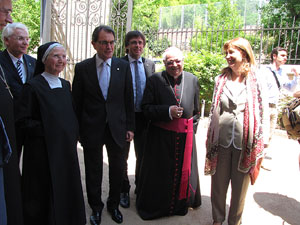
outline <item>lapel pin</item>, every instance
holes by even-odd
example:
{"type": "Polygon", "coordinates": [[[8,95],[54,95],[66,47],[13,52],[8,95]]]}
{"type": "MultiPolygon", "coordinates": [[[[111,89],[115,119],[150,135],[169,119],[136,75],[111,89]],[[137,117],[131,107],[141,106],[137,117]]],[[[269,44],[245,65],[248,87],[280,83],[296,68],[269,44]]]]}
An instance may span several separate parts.
{"type": "Polygon", "coordinates": [[[117,71],[119,71],[119,68],[117,68],[117,71]]]}

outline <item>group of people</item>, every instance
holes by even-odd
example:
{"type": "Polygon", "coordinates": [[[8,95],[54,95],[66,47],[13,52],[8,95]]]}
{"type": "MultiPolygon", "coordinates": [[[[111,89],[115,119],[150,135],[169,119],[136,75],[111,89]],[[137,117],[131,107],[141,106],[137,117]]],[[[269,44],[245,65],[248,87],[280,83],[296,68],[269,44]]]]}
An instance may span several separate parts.
{"type": "MultiPolygon", "coordinates": [[[[22,23],[12,23],[10,15],[12,9],[10,0],[0,0],[0,25],[3,30],[2,38],[6,48],[0,55],[0,225],[54,224],[61,225],[86,224],[85,208],[77,152],[77,140],[82,144],[84,157],[87,197],[88,203],[92,211],[89,222],[93,225],[99,225],[104,204],[102,200],[103,146],[106,147],[109,164],[109,192],[106,204],[108,212],[115,223],[123,223],[123,217],[118,205],[124,208],[130,207],[130,184],[127,172],[127,161],[131,142],[133,139],[136,158],[135,185],[136,203],[137,213],[145,220],[174,215],[186,215],[189,208],[198,208],[201,204],[201,198],[195,135],[199,119],[199,81],[194,75],[183,70],[184,58],[182,51],[175,47],[168,47],[163,54],[164,71],[155,73],[155,62],[142,56],[146,41],[144,35],[138,31],[131,31],[126,34],[125,45],[127,55],[122,58],[113,57],[115,44],[115,33],[111,27],[103,25],[96,27],[92,35],[92,44],[96,52],[94,56],[76,64],[72,88],[70,83],[59,76],[66,66],[67,58],[65,46],[57,42],[49,42],[38,47],[37,61],[26,54],[29,43],[28,29],[22,23]],[[23,149],[22,176],[20,174],[19,165],[23,149]]],[[[249,174],[259,158],[264,156],[263,152],[270,140],[270,112],[278,102],[278,97],[267,94],[273,89],[279,92],[282,85],[291,88],[297,83],[297,77],[292,81],[286,81],[280,67],[286,60],[286,50],[279,48],[271,54],[273,64],[265,70],[257,70],[253,52],[249,42],[242,38],[235,38],[226,42],[224,46],[225,57],[228,64],[215,79],[215,84],[206,143],[205,174],[211,175],[211,196],[213,225],[220,225],[226,219],[226,195],[230,182],[232,191],[228,220],[228,225],[241,225],[241,219],[250,178],[249,174]]]]}

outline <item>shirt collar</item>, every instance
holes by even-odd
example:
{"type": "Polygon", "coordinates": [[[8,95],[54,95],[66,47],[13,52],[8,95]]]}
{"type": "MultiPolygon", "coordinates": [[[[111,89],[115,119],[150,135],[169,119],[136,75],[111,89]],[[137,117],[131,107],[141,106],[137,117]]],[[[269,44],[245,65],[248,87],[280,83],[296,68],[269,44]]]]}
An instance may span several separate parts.
{"type": "Polygon", "coordinates": [[[128,54],[128,58],[130,63],[134,62],[135,61],[139,61],[137,62],[142,63],[142,57],[141,57],[137,60],[133,58],[128,54]]]}
{"type": "Polygon", "coordinates": [[[269,67],[272,71],[277,72],[278,72],[282,71],[282,67],[279,67],[279,70],[277,70],[275,65],[274,64],[270,64],[269,67]]]}
{"type": "Polygon", "coordinates": [[[14,64],[16,64],[18,60],[21,60],[22,63],[24,63],[23,58],[23,54],[20,59],[15,57],[16,56],[14,56],[7,50],[8,53],[14,64]]]}
{"type": "MultiPolygon", "coordinates": [[[[96,56],[96,66],[97,68],[101,66],[101,64],[105,61],[99,57],[97,53],[96,56]]],[[[110,58],[106,60],[106,62],[111,68],[111,64],[112,58],[110,58]]]]}

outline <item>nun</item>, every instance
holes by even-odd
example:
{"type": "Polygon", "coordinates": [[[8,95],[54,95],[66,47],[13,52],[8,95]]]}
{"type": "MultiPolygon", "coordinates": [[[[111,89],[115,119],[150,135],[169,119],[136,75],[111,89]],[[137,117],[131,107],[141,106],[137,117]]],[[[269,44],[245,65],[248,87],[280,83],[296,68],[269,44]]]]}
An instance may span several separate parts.
{"type": "Polygon", "coordinates": [[[24,218],[24,225],[39,225],[43,224],[52,225],[81,225],[86,224],[85,209],[80,175],[80,171],[77,153],[78,123],[74,112],[69,82],[59,77],[60,72],[64,70],[67,61],[65,48],[60,44],[56,42],[49,42],[39,47],[34,77],[24,85],[18,105],[16,122],[18,129],[23,129],[26,134],[26,140],[24,145],[22,179],[22,187],[24,218]]]}

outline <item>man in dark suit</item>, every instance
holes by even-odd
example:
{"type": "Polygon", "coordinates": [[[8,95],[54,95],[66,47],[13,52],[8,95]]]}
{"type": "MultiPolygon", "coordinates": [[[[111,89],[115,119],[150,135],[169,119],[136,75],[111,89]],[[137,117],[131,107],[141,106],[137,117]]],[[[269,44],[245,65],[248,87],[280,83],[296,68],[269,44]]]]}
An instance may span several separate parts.
{"type": "MultiPolygon", "coordinates": [[[[33,77],[34,70],[35,64],[36,59],[26,54],[29,44],[29,35],[27,27],[21,23],[13,23],[8,25],[3,29],[2,36],[3,42],[6,47],[4,51],[0,53],[0,62],[4,71],[9,86],[11,91],[14,98],[14,107],[20,96],[22,88],[24,83],[33,77]]],[[[24,134],[21,130],[16,130],[17,149],[18,159],[19,161],[24,141],[24,134]]]]}
{"type": "Polygon", "coordinates": [[[123,60],[112,57],[114,52],[115,36],[114,32],[111,27],[102,25],[94,29],[92,37],[92,44],[97,53],[93,58],[87,59],[75,65],[75,74],[73,82],[73,95],[80,128],[80,141],[83,147],[85,165],[88,202],[93,211],[89,221],[94,225],[101,223],[101,213],[104,205],[101,199],[101,192],[103,157],[102,145],[106,145],[109,163],[109,196],[107,202],[107,208],[113,220],[118,223],[122,223],[123,217],[118,208],[120,200],[120,194],[124,171],[126,160],[126,155],[124,149],[125,144],[133,139],[134,123],[134,107],[132,81],[130,67],[129,63],[123,60]]]}
{"type": "MultiPolygon", "coordinates": [[[[0,196],[0,201],[5,199],[6,207],[4,203],[4,207],[6,208],[6,214],[3,208],[1,208],[0,219],[0,223],[3,222],[5,223],[7,218],[7,225],[23,225],[22,204],[21,198],[20,179],[20,171],[18,165],[16,150],[15,131],[14,123],[13,100],[11,92],[8,83],[7,78],[10,74],[5,74],[2,67],[4,66],[2,62],[0,65],[0,117],[2,118],[4,126],[6,132],[12,149],[12,153],[10,158],[8,162],[3,165],[4,192],[4,196],[0,196]]],[[[12,11],[12,0],[0,0],[0,30],[2,30],[8,23],[12,23],[12,19],[11,15],[12,11]]],[[[2,148],[5,142],[0,141],[2,148]]]]}
{"type": "MultiPolygon", "coordinates": [[[[145,36],[141,32],[137,31],[131,31],[126,34],[125,41],[125,46],[127,55],[122,59],[129,61],[131,69],[132,74],[133,88],[134,92],[135,114],[135,126],[134,145],[136,158],[135,181],[136,186],[139,176],[139,172],[141,161],[143,154],[145,136],[146,134],[147,120],[144,116],[141,109],[141,102],[146,83],[146,79],[152,75],[155,71],[155,66],[154,62],[141,56],[143,52],[146,43],[145,36]]],[[[120,197],[120,205],[125,208],[128,208],[130,205],[130,200],[129,196],[130,184],[128,177],[127,170],[127,162],[126,164],[126,173],[125,171],[120,197]]],[[[125,148],[128,160],[128,156],[130,147],[130,143],[128,142],[125,148]]]]}

